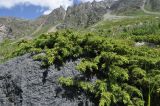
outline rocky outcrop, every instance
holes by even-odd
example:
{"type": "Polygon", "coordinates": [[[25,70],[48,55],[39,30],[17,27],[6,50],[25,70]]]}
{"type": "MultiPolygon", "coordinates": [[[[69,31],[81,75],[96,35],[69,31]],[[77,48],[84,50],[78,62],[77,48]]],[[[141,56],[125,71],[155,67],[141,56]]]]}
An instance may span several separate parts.
{"type": "Polygon", "coordinates": [[[147,7],[151,10],[155,11],[160,12],[160,0],[145,0],[147,1],[146,4],[147,6],[145,7],[147,7]]]}
{"type": "Polygon", "coordinates": [[[6,26],[7,25],[0,24],[0,42],[3,41],[4,38],[13,38],[14,36],[12,34],[12,29],[11,28],[6,26]]]}
{"type": "Polygon", "coordinates": [[[118,0],[118,1],[114,3],[111,7],[112,12],[116,14],[122,14],[128,11],[132,11],[133,13],[133,10],[141,9],[141,7],[143,4],[143,0],[118,0]]]}
{"type": "Polygon", "coordinates": [[[46,20],[44,24],[45,25],[52,25],[52,26],[60,23],[64,20],[66,12],[64,8],[62,6],[54,10],[47,16],[46,15],[46,20]]]}
{"type": "Polygon", "coordinates": [[[29,36],[38,26],[38,24],[35,24],[33,21],[29,20],[20,19],[11,17],[0,17],[0,25],[3,25],[4,26],[11,31],[13,36],[16,38],[20,38],[25,36],[29,36]]]}
{"type": "Polygon", "coordinates": [[[94,106],[93,102],[89,99],[85,93],[75,90],[62,87],[58,82],[58,78],[62,76],[66,77],[69,76],[73,77],[76,76],[80,75],[78,71],[75,70],[75,67],[78,62],[79,64],[79,60],[66,62],[66,64],[58,70],[54,65],[48,68],[49,69],[44,69],[40,68],[41,64],[40,62],[33,61],[29,54],[19,57],[8,62],[4,64],[0,65],[0,106],[94,106]]]}
{"type": "Polygon", "coordinates": [[[111,0],[103,0],[105,1],[96,2],[96,1],[84,3],[82,3],[78,5],[72,6],[74,7],[69,7],[66,12],[66,15],[64,23],[69,27],[73,28],[76,27],[87,27],[94,24],[95,23],[101,20],[102,19],[104,14],[106,14],[111,5],[113,4],[114,0],[110,1],[111,0]]]}

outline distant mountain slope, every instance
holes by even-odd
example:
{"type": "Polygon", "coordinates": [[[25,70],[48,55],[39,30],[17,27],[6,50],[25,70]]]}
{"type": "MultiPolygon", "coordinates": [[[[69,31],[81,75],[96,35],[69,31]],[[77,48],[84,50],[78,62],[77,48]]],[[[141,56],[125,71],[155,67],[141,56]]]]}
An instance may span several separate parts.
{"type": "Polygon", "coordinates": [[[120,0],[114,4],[111,8],[111,9],[113,12],[112,13],[120,15],[124,15],[137,14],[140,10],[141,12],[141,7],[143,4],[143,0],[120,0]]]}
{"type": "Polygon", "coordinates": [[[109,7],[116,1],[104,0],[106,1],[97,2],[95,1],[91,3],[90,2],[84,3],[78,4],[80,5],[75,5],[71,7],[70,7],[66,10],[62,7],[55,9],[52,13],[47,16],[45,16],[44,23],[43,22],[43,27],[50,26],[57,26],[58,29],[65,28],[81,28],[86,27],[95,23],[102,19],[104,14],[108,11],[109,7]],[[58,27],[57,25],[58,23],[58,27]]]}
{"type": "MultiPolygon", "coordinates": [[[[160,0],[146,0],[145,6],[144,4],[144,0],[103,0],[105,1],[96,2],[96,1],[84,3],[70,7],[66,10],[62,7],[53,10],[51,14],[45,16],[41,16],[38,18],[34,20],[27,20],[14,18],[8,17],[1,17],[0,20],[0,24],[4,25],[12,30],[12,35],[16,38],[20,38],[26,36],[34,36],[47,32],[55,31],[58,29],[71,28],[78,29],[85,28],[94,24],[98,22],[103,19],[103,18],[106,13],[110,13],[118,15],[134,15],[141,14],[139,15],[147,14],[142,8],[143,4],[145,8],[145,9],[152,8],[149,11],[153,10],[158,11],[159,9],[158,5],[159,7],[160,0]]],[[[3,34],[0,34],[1,37],[2,35],[3,34]]],[[[2,37],[1,38],[2,41],[2,37]]]]}
{"type": "MultiPolygon", "coordinates": [[[[10,28],[11,32],[12,32],[12,36],[14,36],[14,38],[18,38],[17,39],[25,36],[29,36],[31,33],[32,32],[38,27],[38,24],[34,24],[34,22],[30,20],[18,19],[19,18],[7,17],[0,17],[0,24],[9,28],[10,28]]],[[[6,35],[7,35],[8,32],[6,32],[6,35]]],[[[1,37],[3,35],[1,34],[0,34],[1,37]]],[[[7,37],[7,36],[4,36],[4,38],[7,37]]]]}
{"type": "Polygon", "coordinates": [[[84,3],[78,4],[80,5],[75,5],[71,7],[70,7],[66,10],[62,7],[60,7],[52,11],[51,14],[44,16],[39,17],[39,18],[34,21],[35,24],[39,24],[36,31],[32,33],[34,35],[45,32],[49,32],[54,30],[51,29],[55,29],[74,28],[83,28],[91,25],[101,20],[102,19],[104,14],[106,14],[110,6],[111,7],[116,1],[114,0],[113,1],[107,0],[103,0],[105,1],[97,2],[95,1],[91,3],[90,2],[84,3]]]}
{"type": "Polygon", "coordinates": [[[160,0],[147,0],[146,7],[153,11],[155,11],[160,12],[160,0]]]}

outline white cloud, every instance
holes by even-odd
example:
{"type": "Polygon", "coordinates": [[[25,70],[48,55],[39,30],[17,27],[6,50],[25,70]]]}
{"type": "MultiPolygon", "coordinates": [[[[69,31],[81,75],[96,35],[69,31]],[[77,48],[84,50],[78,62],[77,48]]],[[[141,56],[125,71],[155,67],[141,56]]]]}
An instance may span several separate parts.
{"type": "Polygon", "coordinates": [[[30,4],[43,7],[47,7],[51,9],[53,9],[59,7],[61,5],[65,7],[71,5],[72,5],[72,0],[0,0],[0,7],[9,8],[11,8],[15,6],[15,5],[22,4],[28,4],[26,5],[30,4]]]}
{"type": "Polygon", "coordinates": [[[51,13],[53,11],[51,10],[47,10],[43,12],[43,15],[47,15],[51,13]]]}
{"type": "MultiPolygon", "coordinates": [[[[41,6],[42,8],[44,7],[49,9],[43,13],[46,15],[50,13],[50,12],[56,8],[61,7],[59,6],[63,6],[65,9],[69,6],[73,5],[73,1],[75,0],[0,0],[0,8],[11,8],[17,5],[30,5],[41,6]]],[[[91,2],[94,0],[78,0],[82,2],[86,2],[91,1],[91,2]]],[[[98,1],[102,1],[100,0],[95,0],[98,1]]]]}

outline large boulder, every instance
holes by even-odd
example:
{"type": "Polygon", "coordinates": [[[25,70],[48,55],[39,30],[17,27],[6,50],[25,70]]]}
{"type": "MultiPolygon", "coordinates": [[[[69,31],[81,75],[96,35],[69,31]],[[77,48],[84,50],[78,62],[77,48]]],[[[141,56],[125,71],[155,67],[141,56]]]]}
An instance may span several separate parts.
{"type": "Polygon", "coordinates": [[[41,67],[41,63],[33,60],[30,55],[24,55],[24,56],[16,58],[4,64],[0,65],[0,106],[94,106],[93,102],[85,95],[85,93],[75,90],[63,87],[58,83],[58,78],[62,76],[66,77],[69,76],[73,77],[81,74],[77,71],[75,69],[76,64],[79,63],[80,60],[66,62],[66,64],[58,69],[54,66],[54,65],[46,69],[42,69],[41,67]]]}

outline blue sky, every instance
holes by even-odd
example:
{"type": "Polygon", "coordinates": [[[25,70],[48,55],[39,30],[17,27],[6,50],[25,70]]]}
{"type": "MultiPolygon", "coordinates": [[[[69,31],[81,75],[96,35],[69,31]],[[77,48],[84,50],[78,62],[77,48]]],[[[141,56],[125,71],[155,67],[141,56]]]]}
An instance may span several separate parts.
{"type": "MultiPolygon", "coordinates": [[[[29,19],[34,19],[42,15],[46,15],[48,14],[56,8],[60,7],[58,6],[62,6],[66,9],[69,5],[70,6],[74,4],[79,4],[81,2],[88,2],[88,1],[92,2],[94,0],[0,0],[0,16],[10,16],[22,18],[29,19]]],[[[96,0],[99,1],[101,0],[96,0]]]]}
{"type": "Polygon", "coordinates": [[[34,19],[40,16],[41,15],[43,15],[44,11],[45,11],[49,8],[43,8],[39,6],[29,5],[30,6],[22,5],[16,5],[18,6],[14,6],[14,7],[9,9],[7,8],[0,8],[0,16],[10,16],[22,18],[29,19],[34,19]]]}

